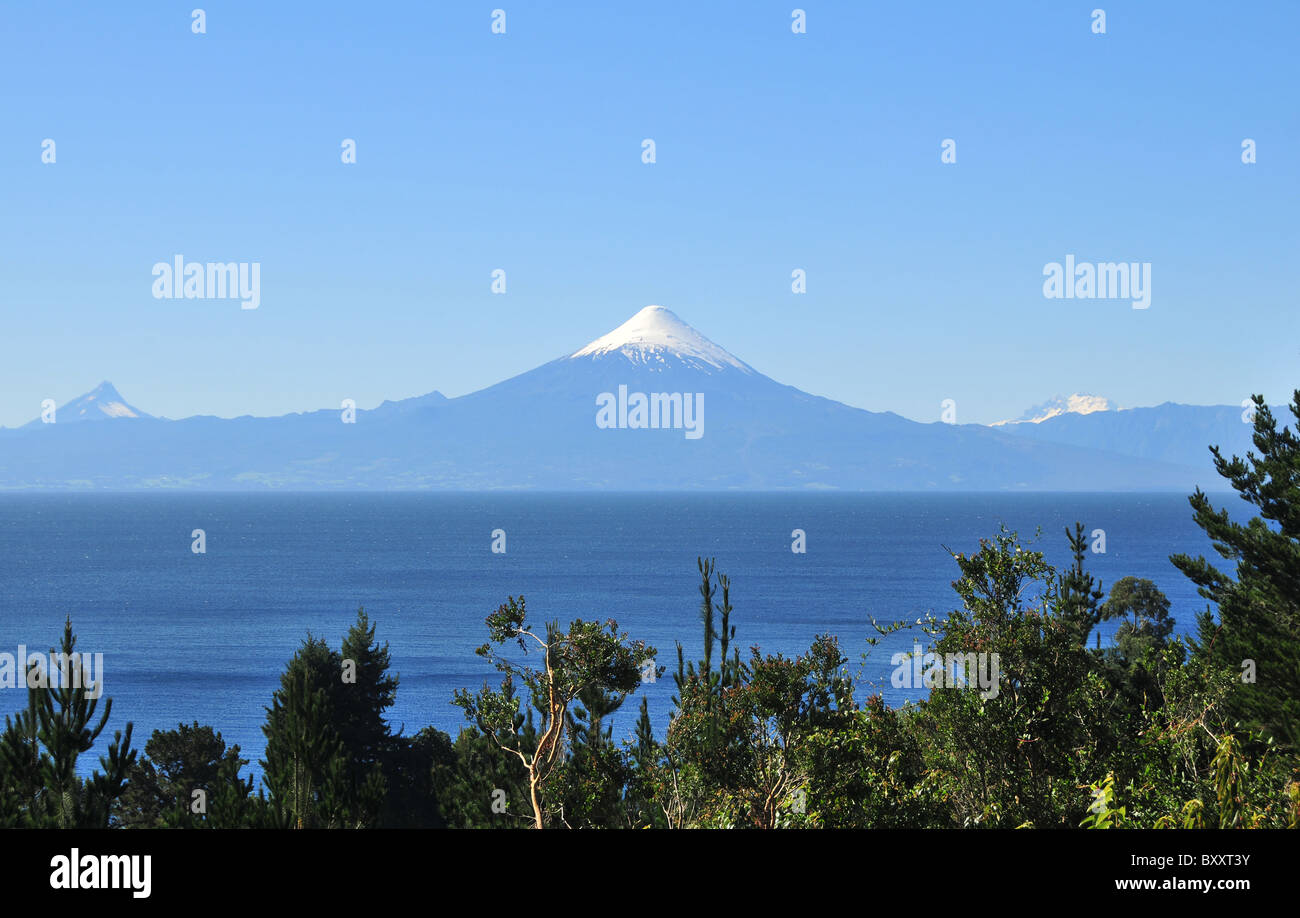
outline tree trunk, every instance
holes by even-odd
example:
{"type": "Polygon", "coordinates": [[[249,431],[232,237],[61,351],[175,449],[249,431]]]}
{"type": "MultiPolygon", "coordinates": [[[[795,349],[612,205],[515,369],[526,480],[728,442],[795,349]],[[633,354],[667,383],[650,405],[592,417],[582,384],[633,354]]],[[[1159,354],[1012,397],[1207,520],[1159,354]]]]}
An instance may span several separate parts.
{"type": "Polygon", "coordinates": [[[529,779],[531,803],[534,814],[534,829],[544,829],[542,812],[537,790],[537,777],[535,772],[530,769],[530,774],[529,779]]]}

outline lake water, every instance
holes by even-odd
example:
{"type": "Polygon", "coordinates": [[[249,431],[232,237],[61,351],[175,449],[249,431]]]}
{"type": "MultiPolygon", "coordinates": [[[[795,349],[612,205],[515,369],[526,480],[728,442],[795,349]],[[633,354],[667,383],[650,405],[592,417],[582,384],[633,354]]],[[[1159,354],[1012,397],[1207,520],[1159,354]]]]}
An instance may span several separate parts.
{"type": "MultiPolygon", "coordinates": [[[[464,719],[449,701],[456,688],[477,687],[496,673],[472,651],[487,639],[482,618],[512,594],[526,596],[532,621],[615,618],[623,629],[657,647],[669,674],[644,687],[658,733],[667,725],[677,640],[694,660],[700,653],[697,555],[713,556],[732,582],[733,622],[743,657],[754,643],[766,652],[801,653],[819,632],[837,635],[864,687],[899,705],[909,694],[889,686],[890,654],[911,648],[913,632],[894,634],[862,661],[871,615],[883,623],[953,608],[955,565],[944,549],[971,551],[1002,522],[1029,537],[1041,525],[1043,551],[1060,567],[1069,561],[1063,529],[1077,519],[1106,533],[1106,553],[1090,555],[1090,568],[1107,586],[1126,574],[1152,579],[1170,597],[1182,633],[1206,604],[1167,559],[1174,552],[1213,555],[1183,496],[1163,494],[1018,494],[1014,495],[746,494],[593,495],[525,494],[156,494],[67,494],[0,497],[0,651],[15,654],[19,643],[44,652],[58,642],[65,616],[72,617],[80,652],[103,652],[106,693],[115,699],[108,733],[132,719],[139,749],[153,730],[196,720],[218,729],[254,763],[262,755],[264,710],[286,662],[309,630],[335,647],[363,604],[390,648],[401,686],[389,719],[410,734],[427,724],[455,734],[464,719]],[[806,531],[807,554],[791,552],[793,529],[806,531]],[[206,532],[206,554],[190,551],[195,528],[206,532]],[[506,553],[490,551],[495,529],[506,530],[506,553]]],[[[640,702],[634,695],[615,719],[615,737],[629,733],[640,702]]],[[[0,690],[0,713],[24,706],[24,689],[0,690]]],[[[104,749],[104,738],[82,763],[92,767],[104,749]]]]}

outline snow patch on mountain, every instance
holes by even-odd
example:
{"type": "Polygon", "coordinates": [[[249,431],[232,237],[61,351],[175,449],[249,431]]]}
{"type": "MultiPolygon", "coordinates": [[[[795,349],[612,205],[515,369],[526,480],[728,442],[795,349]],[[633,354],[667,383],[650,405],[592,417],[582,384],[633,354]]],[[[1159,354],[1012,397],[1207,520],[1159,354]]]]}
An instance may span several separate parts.
{"type": "MultiPolygon", "coordinates": [[[[55,423],[62,423],[115,419],[128,419],[151,418],[152,416],[127,403],[110,381],[103,381],[92,390],[65,403],[56,405],[55,423]]],[[[37,418],[22,426],[27,427],[40,426],[43,422],[41,418],[37,418]]]]}
{"type": "Polygon", "coordinates": [[[751,367],[705,337],[664,306],[650,305],[641,310],[617,328],[570,355],[569,359],[588,357],[597,358],[617,353],[634,363],[652,366],[656,364],[667,365],[669,357],[702,368],[706,366],[718,370],[733,368],[748,374],[756,373],[751,367]]]}
{"type": "Polygon", "coordinates": [[[141,418],[150,416],[127,403],[110,381],[103,381],[93,390],[63,405],[57,407],[58,421],[63,422],[71,420],[91,420],[105,418],[141,418]]]}
{"type": "Polygon", "coordinates": [[[1020,418],[994,422],[991,426],[1028,423],[1038,424],[1055,417],[1065,414],[1089,414],[1097,412],[1119,410],[1119,406],[1104,397],[1077,393],[1065,397],[1057,396],[1039,405],[1029,408],[1020,418]]]}

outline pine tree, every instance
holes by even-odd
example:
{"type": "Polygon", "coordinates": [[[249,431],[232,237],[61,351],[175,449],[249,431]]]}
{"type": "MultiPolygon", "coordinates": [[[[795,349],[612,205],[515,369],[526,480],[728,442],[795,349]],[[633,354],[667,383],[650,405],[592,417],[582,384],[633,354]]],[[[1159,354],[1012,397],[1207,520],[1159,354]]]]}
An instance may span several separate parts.
{"type": "Polygon", "coordinates": [[[355,682],[344,682],[338,694],[339,703],[338,730],[350,759],[359,772],[367,772],[390,752],[393,735],[383,713],[394,704],[399,680],[388,673],[391,661],[388,643],[379,645],[376,639],[376,627],[369,619],[363,607],[358,609],[356,620],[343,639],[341,653],[342,661],[351,661],[355,669],[355,682]]]}
{"type": "Polygon", "coordinates": [[[90,675],[75,650],[76,641],[69,618],[65,623],[57,671],[47,670],[44,661],[34,662],[27,673],[28,707],[12,718],[7,716],[0,742],[0,784],[6,791],[0,798],[0,823],[53,828],[109,828],[115,804],[124,792],[128,774],[138,753],[130,747],[133,726],[129,721],[124,731],[116,731],[106,754],[99,759],[103,771],[96,770],[85,780],[77,775],[78,757],[91,749],[105,729],[112,710],[112,698],[105,698],[102,712],[96,720],[103,684],[90,685],[90,675]]]}
{"type": "Polygon", "coordinates": [[[342,682],[338,695],[337,729],[347,757],[346,781],[351,791],[352,805],[369,822],[377,822],[388,796],[389,785],[400,776],[405,740],[394,735],[384,717],[384,712],[394,704],[399,680],[388,672],[391,660],[388,644],[378,645],[375,628],[362,607],[342,642],[341,659],[350,668],[349,679],[342,682]]]}
{"type": "Polygon", "coordinates": [[[716,699],[726,688],[740,680],[742,666],[737,648],[728,659],[728,651],[735,636],[735,627],[730,624],[730,615],[733,610],[729,596],[729,577],[715,573],[716,559],[697,558],[697,565],[701,578],[699,589],[701,596],[700,615],[704,630],[703,657],[698,663],[685,661],[681,643],[677,645],[678,666],[674,678],[679,695],[673,697],[674,706],[681,708],[681,694],[688,685],[701,684],[706,692],[705,709],[712,711],[716,699]],[[715,669],[712,663],[715,644],[719,651],[719,666],[715,669]],[[720,616],[720,627],[715,628],[715,615],[720,616]],[[721,602],[716,601],[721,593],[721,602]]]}
{"type": "Polygon", "coordinates": [[[374,627],[362,607],[342,643],[343,653],[333,651],[324,641],[309,635],[284,672],[263,730],[267,737],[266,781],[279,819],[291,825],[359,828],[379,825],[389,798],[389,774],[399,775],[408,763],[404,744],[393,735],[382,713],[394,703],[398,679],[388,674],[390,659],[388,644],[378,645],[374,627]]]}
{"type": "Polygon", "coordinates": [[[280,688],[274,693],[263,730],[267,739],[266,757],[262,762],[271,805],[287,824],[301,829],[333,824],[341,804],[339,788],[331,785],[340,779],[345,756],[343,744],[334,722],[336,686],[341,685],[341,660],[325,643],[309,635],[282,674],[280,688]]]}
{"type": "Polygon", "coordinates": [[[1088,549],[1088,542],[1082,522],[1076,522],[1074,532],[1067,529],[1066,533],[1071,549],[1073,565],[1059,577],[1060,613],[1065,620],[1072,622],[1078,634],[1078,641],[1081,646],[1086,646],[1088,635],[1102,619],[1100,605],[1105,595],[1101,583],[1085,570],[1084,565],[1088,549]]]}
{"type": "Polygon", "coordinates": [[[599,746],[612,740],[612,726],[605,726],[605,719],[616,713],[623,703],[626,696],[615,692],[609,692],[597,685],[589,685],[576,697],[574,707],[567,713],[569,737],[575,752],[584,746],[599,746]]]}
{"type": "Polygon", "coordinates": [[[1300,748],[1300,436],[1300,390],[1295,391],[1290,409],[1297,422],[1296,431],[1278,425],[1261,395],[1252,396],[1255,406],[1253,442],[1258,452],[1225,460],[1217,446],[1211,447],[1216,469],[1244,501],[1256,507],[1259,514],[1244,524],[1234,522],[1226,509],[1216,509],[1199,487],[1189,499],[1196,523],[1207,533],[1220,557],[1235,563],[1235,579],[1202,557],[1175,554],[1170,560],[1198,586],[1199,593],[1218,607],[1217,622],[1211,608],[1198,616],[1198,635],[1193,652],[1243,678],[1230,699],[1230,713],[1254,729],[1259,729],[1291,748],[1300,748]]]}
{"type": "Polygon", "coordinates": [[[155,730],[129,775],[126,791],[120,802],[120,823],[126,827],[199,827],[228,828],[249,827],[255,823],[252,778],[241,778],[239,772],[249,761],[240,757],[238,745],[227,747],[220,733],[195,721],[191,726],[181,723],[172,731],[155,730]],[[195,812],[195,791],[201,791],[204,805],[195,812]]]}

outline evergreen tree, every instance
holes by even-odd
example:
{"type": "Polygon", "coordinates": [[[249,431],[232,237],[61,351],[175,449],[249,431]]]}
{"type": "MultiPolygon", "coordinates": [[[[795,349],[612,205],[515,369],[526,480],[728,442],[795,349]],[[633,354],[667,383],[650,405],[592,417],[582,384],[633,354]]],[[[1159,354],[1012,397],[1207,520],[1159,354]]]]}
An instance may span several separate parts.
{"type": "Polygon", "coordinates": [[[383,713],[394,704],[399,679],[388,674],[391,660],[387,641],[381,647],[375,639],[376,626],[372,624],[362,607],[358,609],[356,620],[342,640],[341,660],[351,662],[354,670],[355,682],[342,682],[342,688],[337,694],[339,706],[337,719],[338,731],[354,767],[360,772],[368,772],[373,765],[379,763],[391,752],[393,735],[383,713]]]}
{"type": "Polygon", "coordinates": [[[574,706],[567,714],[570,741],[575,752],[581,748],[599,746],[610,741],[612,737],[612,726],[605,726],[605,719],[616,713],[623,703],[626,696],[615,692],[610,692],[598,685],[589,685],[576,697],[574,706]]]}
{"type": "Polygon", "coordinates": [[[1060,614],[1064,620],[1073,623],[1081,646],[1086,645],[1089,634],[1102,619],[1100,604],[1105,595],[1100,582],[1096,581],[1092,574],[1085,571],[1084,563],[1089,549],[1082,522],[1076,522],[1074,532],[1066,531],[1071,550],[1072,566],[1059,577],[1060,614]]]}
{"type": "Polygon", "coordinates": [[[300,828],[365,825],[365,815],[350,807],[347,754],[337,726],[343,685],[341,658],[322,640],[309,635],[282,674],[280,688],[274,693],[263,730],[267,738],[264,780],[270,792],[270,803],[283,823],[300,828]]]}
{"type": "Polygon", "coordinates": [[[1253,729],[1258,729],[1292,749],[1300,748],[1300,436],[1300,390],[1295,391],[1290,410],[1297,420],[1297,431],[1278,425],[1261,395],[1252,396],[1255,406],[1253,442],[1258,454],[1248,451],[1245,458],[1224,459],[1217,446],[1211,447],[1215,468],[1245,502],[1256,508],[1259,514],[1243,525],[1232,520],[1227,509],[1216,509],[1199,487],[1189,499],[1196,523],[1207,533],[1220,557],[1235,563],[1235,579],[1202,557],[1175,554],[1170,560],[1198,586],[1199,593],[1217,606],[1218,620],[1209,608],[1198,617],[1198,635],[1193,652],[1243,679],[1229,700],[1230,712],[1253,729]]]}
{"type": "Polygon", "coordinates": [[[128,722],[124,731],[116,731],[105,755],[100,758],[101,767],[84,780],[77,775],[78,757],[91,749],[105,729],[112,710],[112,698],[104,698],[103,709],[96,720],[103,684],[90,685],[90,675],[75,650],[76,640],[68,618],[59,652],[57,672],[51,671],[44,659],[36,658],[27,672],[28,707],[13,717],[6,716],[4,732],[0,740],[0,825],[56,828],[107,828],[111,824],[113,807],[124,792],[128,774],[138,754],[130,746],[133,725],[128,722]]]}
{"type": "MultiPolygon", "coordinates": [[[[269,801],[281,820],[292,826],[363,827],[379,826],[390,801],[388,773],[409,782],[391,801],[409,800],[412,761],[409,747],[391,732],[382,713],[394,703],[398,679],[388,674],[390,659],[388,646],[375,642],[375,627],[361,608],[344,640],[341,654],[310,634],[287,666],[262,729],[267,737],[266,783],[271,792],[269,801]]],[[[388,807],[395,820],[403,818],[388,807]]]]}
{"type": "MultiPolygon", "coordinates": [[[[416,737],[427,737],[434,759],[432,782],[441,815],[450,828],[527,828],[533,825],[527,772],[514,752],[508,750],[517,739],[519,748],[529,755],[536,749],[538,737],[530,708],[527,715],[518,711],[499,737],[491,737],[469,726],[461,731],[453,744],[447,734],[427,728],[416,737]]],[[[506,689],[513,700],[513,685],[506,689]]]]}
{"type": "Polygon", "coordinates": [[[1115,635],[1115,643],[1121,659],[1130,665],[1142,661],[1149,651],[1157,651],[1163,648],[1176,623],[1170,614],[1171,601],[1149,580],[1127,576],[1116,582],[1101,610],[1103,620],[1123,619],[1115,635]]]}
{"type": "Polygon", "coordinates": [[[204,827],[227,828],[246,827],[255,823],[252,778],[240,778],[239,771],[249,761],[240,757],[237,744],[228,748],[219,732],[195,722],[191,725],[181,724],[174,730],[154,732],[145,747],[145,752],[132,767],[125,792],[120,802],[119,821],[124,827],[204,827]]]}
{"type": "MultiPolygon", "coordinates": [[[[383,713],[394,704],[399,679],[388,672],[391,660],[388,644],[379,645],[375,638],[376,630],[362,607],[358,609],[356,620],[343,639],[341,653],[344,675],[337,697],[336,726],[347,760],[346,778],[351,800],[387,798],[389,785],[401,772],[399,761],[406,753],[405,742],[393,734],[383,713]]],[[[390,819],[402,818],[390,808],[390,819]]]]}
{"type": "Polygon", "coordinates": [[[561,822],[568,827],[618,827],[631,824],[623,802],[629,775],[630,765],[625,754],[612,740],[612,725],[606,725],[606,720],[622,706],[626,696],[597,685],[589,685],[581,691],[567,717],[570,751],[556,778],[561,800],[561,822]]]}
{"type": "Polygon", "coordinates": [[[447,826],[434,775],[439,765],[454,760],[454,752],[449,735],[427,726],[412,737],[397,736],[392,739],[393,748],[382,767],[388,791],[380,823],[385,827],[400,828],[442,828],[447,826]]]}
{"type": "Polygon", "coordinates": [[[629,771],[627,781],[626,806],[630,826],[637,828],[664,828],[672,825],[660,802],[670,798],[669,788],[660,783],[668,774],[664,747],[656,740],[648,708],[648,698],[642,697],[633,739],[628,757],[629,771]]]}

